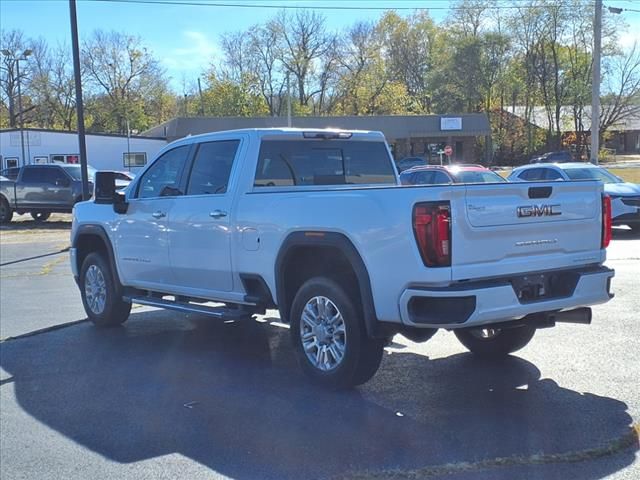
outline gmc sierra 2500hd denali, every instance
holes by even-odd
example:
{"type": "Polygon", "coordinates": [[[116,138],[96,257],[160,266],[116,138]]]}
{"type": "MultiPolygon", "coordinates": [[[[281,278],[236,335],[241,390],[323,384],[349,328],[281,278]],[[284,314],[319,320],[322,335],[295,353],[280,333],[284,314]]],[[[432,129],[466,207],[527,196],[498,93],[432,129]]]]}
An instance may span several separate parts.
{"type": "Polygon", "coordinates": [[[288,322],[294,347],[303,370],[319,383],[337,388],[365,383],[378,369],[386,342],[398,332],[415,341],[425,341],[440,328],[452,330],[470,351],[485,356],[502,356],[526,346],[538,328],[553,326],[557,322],[590,323],[590,306],[608,301],[613,271],[603,266],[610,235],[610,204],[597,181],[400,186],[387,143],[380,132],[283,129],[233,130],[184,138],[167,146],[123,192],[117,192],[111,172],[98,172],[94,200],[77,204],[73,212],[71,263],[88,317],[98,326],[119,325],[127,319],[132,303],[205,314],[225,319],[246,318],[277,307],[283,322],[288,322]]]}

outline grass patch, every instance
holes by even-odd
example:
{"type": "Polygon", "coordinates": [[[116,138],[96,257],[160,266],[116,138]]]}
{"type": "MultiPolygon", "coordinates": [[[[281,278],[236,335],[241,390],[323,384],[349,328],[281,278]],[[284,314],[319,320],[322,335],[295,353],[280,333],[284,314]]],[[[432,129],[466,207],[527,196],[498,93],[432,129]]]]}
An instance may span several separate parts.
{"type": "Polygon", "coordinates": [[[613,169],[608,169],[610,172],[622,178],[627,182],[636,183],[640,183],[640,168],[611,168],[613,169]]]}

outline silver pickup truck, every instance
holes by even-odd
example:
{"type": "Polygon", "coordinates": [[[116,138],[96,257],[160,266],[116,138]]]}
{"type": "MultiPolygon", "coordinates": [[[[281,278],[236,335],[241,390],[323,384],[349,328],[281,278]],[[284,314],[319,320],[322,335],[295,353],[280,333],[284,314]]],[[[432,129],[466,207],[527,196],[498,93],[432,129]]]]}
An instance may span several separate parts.
{"type": "MultiPolygon", "coordinates": [[[[29,213],[37,221],[46,221],[51,213],[71,213],[74,205],[82,199],[82,187],[80,165],[56,164],[54,165],[29,165],[21,168],[16,180],[0,179],[0,223],[5,224],[11,221],[14,213],[21,214],[29,213]]],[[[90,192],[93,185],[90,183],[90,192]]],[[[92,178],[91,171],[90,176],[90,182],[92,178]]]]}

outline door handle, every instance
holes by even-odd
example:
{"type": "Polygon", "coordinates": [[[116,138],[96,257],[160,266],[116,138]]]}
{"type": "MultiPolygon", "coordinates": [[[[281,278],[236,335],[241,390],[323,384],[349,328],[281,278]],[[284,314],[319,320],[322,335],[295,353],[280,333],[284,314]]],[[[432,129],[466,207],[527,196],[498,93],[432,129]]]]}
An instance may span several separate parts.
{"type": "Polygon", "coordinates": [[[152,216],[157,219],[164,218],[166,215],[166,213],[159,211],[157,211],[153,213],[152,216]]]}
{"type": "Polygon", "coordinates": [[[211,212],[210,212],[209,216],[215,219],[217,219],[222,218],[227,216],[227,212],[220,210],[215,210],[211,212]]]}

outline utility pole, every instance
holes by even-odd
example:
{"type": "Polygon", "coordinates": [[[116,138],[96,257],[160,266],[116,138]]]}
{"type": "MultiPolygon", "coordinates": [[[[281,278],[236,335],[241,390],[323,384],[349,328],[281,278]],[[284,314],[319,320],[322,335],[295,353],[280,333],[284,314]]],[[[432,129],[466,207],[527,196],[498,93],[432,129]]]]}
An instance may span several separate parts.
{"type": "Polygon", "coordinates": [[[18,99],[19,117],[19,121],[21,142],[22,162],[23,167],[27,164],[25,154],[24,129],[23,118],[22,99],[21,92],[20,69],[19,67],[20,63],[20,59],[16,57],[15,64],[16,62],[17,80],[18,99]]]}
{"type": "Polygon", "coordinates": [[[592,97],[591,120],[591,163],[598,165],[599,143],[600,96],[601,62],[601,41],[602,19],[602,8],[603,4],[602,0],[595,0],[594,29],[594,36],[592,80],[592,97]]]}
{"type": "Polygon", "coordinates": [[[288,127],[292,127],[291,110],[291,104],[290,83],[290,73],[291,72],[287,71],[286,83],[287,89],[287,121],[288,127]]]}
{"type": "Polygon", "coordinates": [[[76,0],[69,0],[71,32],[75,86],[76,100],[77,123],[82,183],[82,196],[85,201],[89,199],[90,195],[88,183],[88,176],[86,146],[82,91],[80,64],[80,56],[77,23],[76,4],[76,0]]]}
{"type": "Polygon", "coordinates": [[[130,126],[128,118],[126,119],[127,135],[127,157],[128,161],[127,162],[128,170],[131,171],[131,159],[130,154],[131,156],[130,147],[130,126]]]}
{"type": "Polygon", "coordinates": [[[28,49],[24,50],[22,54],[17,57],[14,52],[10,52],[8,49],[4,49],[0,52],[14,63],[15,61],[16,68],[17,90],[18,96],[19,122],[21,142],[22,162],[23,166],[27,164],[27,158],[25,154],[24,126],[23,117],[21,87],[20,61],[26,60],[28,56],[32,55],[32,50],[28,49]]]}
{"type": "Polygon", "coordinates": [[[200,101],[200,115],[203,116],[204,116],[204,104],[202,91],[201,84],[201,80],[199,76],[197,80],[199,93],[200,101]]]}

